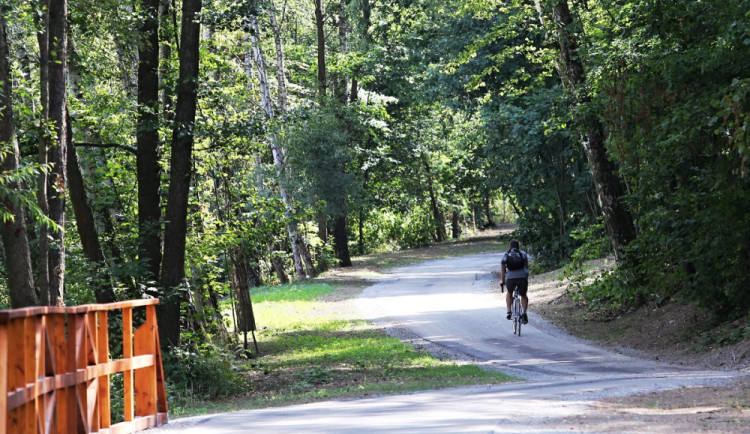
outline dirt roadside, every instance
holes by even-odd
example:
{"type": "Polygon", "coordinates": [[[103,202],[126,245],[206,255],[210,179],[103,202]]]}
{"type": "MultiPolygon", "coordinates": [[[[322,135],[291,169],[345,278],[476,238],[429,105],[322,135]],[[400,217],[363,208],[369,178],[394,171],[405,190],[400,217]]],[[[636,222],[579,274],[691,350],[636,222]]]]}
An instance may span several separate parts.
{"type": "Polygon", "coordinates": [[[674,364],[740,372],[746,374],[724,387],[695,387],[621,398],[605,401],[580,416],[563,421],[571,430],[601,432],[701,432],[750,433],[750,341],[744,340],[728,345],[720,343],[736,331],[748,326],[746,318],[718,328],[710,326],[713,319],[710,313],[692,304],[673,302],[658,306],[646,306],[635,312],[605,322],[585,312],[566,292],[567,285],[557,279],[557,272],[552,272],[530,278],[531,310],[572,334],[625,354],[674,364]]]}

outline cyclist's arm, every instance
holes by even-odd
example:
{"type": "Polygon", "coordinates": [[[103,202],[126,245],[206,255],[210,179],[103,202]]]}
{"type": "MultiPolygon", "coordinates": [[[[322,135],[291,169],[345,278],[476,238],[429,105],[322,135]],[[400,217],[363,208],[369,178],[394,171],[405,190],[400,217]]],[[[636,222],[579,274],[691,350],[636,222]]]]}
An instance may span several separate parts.
{"type": "Polygon", "coordinates": [[[504,285],[506,281],[505,277],[506,275],[506,265],[505,263],[501,263],[501,284],[504,285]]]}

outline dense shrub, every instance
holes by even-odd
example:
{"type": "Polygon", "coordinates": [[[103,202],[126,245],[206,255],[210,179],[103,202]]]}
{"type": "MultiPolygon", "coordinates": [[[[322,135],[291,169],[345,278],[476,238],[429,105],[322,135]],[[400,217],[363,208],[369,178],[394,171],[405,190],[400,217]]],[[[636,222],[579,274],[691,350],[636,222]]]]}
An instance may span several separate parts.
{"type": "Polygon", "coordinates": [[[247,385],[245,380],[237,366],[237,361],[230,352],[212,345],[204,345],[199,350],[177,347],[163,354],[163,362],[170,403],[170,408],[178,408],[185,403],[197,399],[213,399],[235,395],[246,389],[247,385]]]}

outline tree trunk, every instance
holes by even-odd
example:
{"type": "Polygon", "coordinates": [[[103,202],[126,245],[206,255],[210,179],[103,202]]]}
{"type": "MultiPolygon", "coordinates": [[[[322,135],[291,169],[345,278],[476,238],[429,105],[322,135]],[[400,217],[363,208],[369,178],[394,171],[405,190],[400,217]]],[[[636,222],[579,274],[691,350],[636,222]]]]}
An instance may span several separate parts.
{"type": "MultiPolygon", "coordinates": [[[[282,113],[286,113],[288,105],[288,94],[286,82],[286,67],[281,35],[281,25],[285,18],[285,11],[282,11],[282,15],[280,21],[277,17],[274,1],[269,1],[269,16],[274,36],[274,40],[277,64],[276,74],[278,85],[278,110],[282,113]]],[[[300,255],[307,268],[306,271],[308,277],[317,277],[317,271],[312,259],[308,246],[301,239],[302,245],[300,255]]]]}
{"type": "Polygon", "coordinates": [[[270,22],[273,32],[277,63],[277,73],[276,71],[278,90],[278,107],[281,113],[285,113],[287,109],[287,99],[286,72],[285,59],[281,36],[281,25],[284,19],[284,14],[282,11],[282,16],[280,21],[277,17],[275,5],[273,0],[270,0],[268,9],[270,22]]]}
{"type": "MultiPolygon", "coordinates": [[[[338,19],[339,49],[341,55],[345,57],[349,54],[349,22],[347,14],[348,0],[340,0],[340,10],[338,19]]],[[[349,96],[348,78],[342,73],[336,74],[334,85],[334,92],[338,100],[343,104],[347,103],[349,96]]]]}
{"type": "MultiPolygon", "coordinates": [[[[165,122],[170,122],[172,119],[173,96],[167,83],[169,73],[170,73],[169,63],[172,53],[172,48],[168,36],[164,36],[159,49],[159,86],[161,89],[161,108],[165,122]]],[[[159,17],[161,24],[159,29],[164,29],[164,34],[167,35],[174,31],[173,26],[170,25],[171,9],[170,0],[159,0],[159,17]]]]}
{"type": "Polygon", "coordinates": [[[99,239],[93,214],[87,193],[76,150],[72,140],[72,129],[69,116],[66,110],[68,133],[66,137],[67,143],[67,173],[70,195],[70,200],[73,207],[76,222],[76,226],[81,242],[84,254],[93,265],[95,270],[100,270],[104,277],[104,281],[100,282],[95,290],[95,298],[98,303],[105,303],[114,302],[116,298],[112,285],[112,280],[105,262],[105,257],[99,239]]]}
{"type": "Polygon", "coordinates": [[[359,212],[358,227],[358,255],[365,255],[364,234],[364,213],[360,208],[359,212]]]}
{"type": "Polygon", "coordinates": [[[485,226],[487,228],[494,228],[496,225],[493,219],[492,220],[491,205],[491,201],[489,197],[484,197],[483,200],[483,204],[487,220],[487,222],[485,226]]]}
{"type": "Polygon", "coordinates": [[[435,226],[436,242],[442,242],[447,240],[447,234],[445,228],[445,220],[442,212],[440,209],[435,191],[430,167],[427,159],[423,156],[422,158],[428,183],[428,189],[435,226]]]}
{"type": "MultiPolygon", "coordinates": [[[[625,246],[634,239],[636,234],[632,216],[621,201],[624,191],[622,183],[616,172],[616,165],[610,158],[605,146],[604,127],[596,116],[587,112],[582,120],[583,145],[591,171],[607,230],[614,247],[616,259],[621,261],[625,246]]],[[[570,32],[573,22],[567,0],[556,0],[551,3],[552,18],[560,48],[559,71],[563,83],[569,91],[575,95],[579,104],[585,104],[591,100],[586,90],[584,70],[578,51],[578,43],[570,32]]],[[[537,0],[535,2],[543,24],[544,22],[543,9],[537,0]]]]}
{"type": "Polygon", "coordinates": [[[326,62],[325,53],[325,38],[324,19],[325,19],[322,0],[315,0],[315,19],[317,34],[317,55],[318,77],[318,94],[321,99],[325,97],[327,90],[326,62]]]}
{"type": "MultiPolygon", "coordinates": [[[[256,16],[250,16],[247,21],[252,41],[254,59],[256,66],[261,94],[261,103],[268,118],[272,121],[275,116],[273,110],[270,89],[268,82],[266,65],[260,42],[260,29],[256,16]]],[[[303,262],[304,258],[302,253],[303,241],[299,233],[296,219],[294,215],[294,201],[292,197],[283,185],[278,185],[285,208],[285,215],[287,219],[287,232],[291,241],[295,268],[296,273],[299,279],[306,279],[308,274],[315,275],[314,268],[306,273],[303,262]]],[[[271,133],[268,137],[278,176],[280,180],[285,170],[285,160],[282,149],[278,144],[276,133],[271,133]]]]}
{"type": "Polygon", "coordinates": [[[328,244],[328,222],[327,217],[325,211],[319,211],[316,217],[318,229],[318,236],[321,240],[323,244],[328,244]]]}
{"type": "MultiPolygon", "coordinates": [[[[339,265],[343,267],[348,267],[352,265],[348,243],[347,216],[348,202],[345,200],[340,203],[339,210],[340,215],[336,217],[334,225],[334,249],[339,260],[339,265]]],[[[338,20],[339,48],[341,56],[347,56],[349,53],[349,22],[347,14],[348,0],[340,0],[340,10],[338,20]]],[[[349,100],[349,95],[348,78],[342,72],[335,75],[334,88],[334,93],[336,97],[342,105],[346,105],[349,100]]],[[[347,125],[341,118],[341,127],[346,133],[347,125]]],[[[346,167],[340,167],[342,174],[346,174],[346,167]]]]}
{"type": "Polygon", "coordinates": [[[348,244],[348,236],[347,231],[346,216],[340,216],[335,219],[334,236],[334,247],[336,255],[339,260],[339,265],[342,267],[348,267],[352,266],[348,244]]]}
{"type": "MultiPolygon", "coordinates": [[[[39,46],[40,88],[40,102],[41,108],[40,119],[38,161],[40,165],[46,166],[48,161],[49,137],[44,133],[49,117],[49,47],[48,42],[49,10],[47,0],[43,0],[37,3],[42,12],[40,15],[34,14],[35,23],[40,30],[37,34],[37,41],[39,46]]],[[[37,262],[37,282],[40,292],[42,305],[50,305],[49,266],[49,230],[45,225],[40,225],[38,234],[39,246],[39,253],[37,262]]],[[[39,174],[37,186],[37,203],[42,213],[49,216],[48,186],[48,173],[44,171],[39,174]]]]}
{"type": "Polygon", "coordinates": [[[250,277],[247,269],[245,260],[240,248],[236,248],[231,255],[232,261],[232,283],[238,302],[236,330],[244,332],[256,330],[256,326],[253,311],[252,304],[249,293],[249,287],[250,277]]]}
{"type": "Polygon", "coordinates": [[[281,250],[276,244],[270,243],[268,248],[271,264],[273,270],[276,274],[281,284],[289,284],[289,278],[285,270],[283,257],[277,253],[281,250]]]}
{"type": "MultiPolygon", "coordinates": [[[[0,221],[0,230],[5,253],[7,282],[12,307],[17,308],[38,305],[39,301],[34,286],[33,271],[24,210],[20,204],[15,204],[9,200],[4,200],[2,206],[13,215],[13,220],[0,221]]],[[[1,171],[14,173],[19,167],[19,150],[17,141],[11,100],[12,90],[8,54],[9,53],[4,13],[0,11],[0,84],[0,143],[4,144],[3,150],[8,152],[2,160],[1,171]]],[[[10,183],[2,187],[16,191],[20,187],[15,183],[10,183]]]]}
{"type": "Polygon", "coordinates": [[[58,225],[57,230],[50,233],[49,264],[49,305],[64,306],[65,248],[65,211],[67,180],[66,181],[67,141],[66,109],[67,103],[66,87],[67,53],[67,0],[50,1],[49,13],[49,119],[54,125],[56,143],[48,149],[48,162],[52,167],[48,182],[49,218],[58,225]]]}
{"type": "MultiPolygon", "coordinates": [[[[105,256],[100,243],[100,239],[90,202],[76,148],[73,139],[72,119],[66,107],[66,121],[67,133],[66,137],[67,157],[66,167],[71,204],[73,208],[77,230],[85,256],[99,275],[94,290],[96,301],[100,303],[114,302],[116,298],[113,288],[113,280],[105,261],[105,256]]],[[[70,85],[69,91],[72,98],[83,99],[83,90],[81,86],[81,76],[77,61],[77,57],[72,35],[68,33],[68,81],[70,85]]]]}
{"type": "Polygon", "coordinates": [[[452,238],[455,239],[459,239],[460,237],[461,232],[460,221],[459,222],[460,215],[458,211],[454,210],[453,212],[452,210],[452,238]]]}
{"type": "Polygon", "coordinates": [[[180,61],[176,110],[172,141],[172,152],[170,160],[170,182],[167,203],[163,261],[161,273],[161,279],[164,295],[159,311],[160,335],[165,346],[179,346],[180,330],[180,305],[184,297],[177,292],[176,288],[183,283],[185,276],[185,249],[187,229],[187,212],[191,178],[192,153],[194,141],[194,125],[196,113],[199,64],[200,23],[197,20],[202,4],[202,0],[185,0],[183,3],[179,57],[180,61]]]}
{"type": "Polygon", "coordinates": [[[158,161],[159,133],[159,58],[158,17],[160,0],[143,0],[144,19],[140,28],[137,101],[138,99],[138,114],[136,130],[136,139],[137,145],[136,162],[138,186],[139,258],[147,262],[147,270],[150,279],[157,279],[160,273],[161,257],[160,226],[160,169],[158,161]]]}

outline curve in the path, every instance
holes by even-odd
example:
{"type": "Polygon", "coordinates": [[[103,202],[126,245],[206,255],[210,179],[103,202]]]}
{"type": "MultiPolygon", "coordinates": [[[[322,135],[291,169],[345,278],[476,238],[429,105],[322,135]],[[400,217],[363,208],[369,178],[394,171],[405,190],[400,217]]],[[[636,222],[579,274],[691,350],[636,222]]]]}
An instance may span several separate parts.
{"type": "MultiPolygon", "coordinates": [[[[416,336],[447,351],[472,357],[479,364],[507,372],[531,381],[444,390],[357,400],[339,400],[280,408],[273,408],[183,419],[156,431],[195,433],[277,432],[281,433],[446,432],[537,432],[586,431],[585,427],[570,425],[567,418],[581,413],[595,401],[603,398],[679,387],[714,383],[732,378],[732,373],[694,370],[641,360],[604,350],[567,335],[533,314],[521,337],[514,336],[509,321],[504,319],[504,297],[491,289],[491,272],[499,267],[499,254],[484,254],[441,260],[395,269],[380,281],[365,290],[357,304],[366,317],[385,325],[398,334],[416,336]]],[[[529,292],[532,312],[534,287],[529,292]]]]}
{"type": "Polygon", "coordinates": [[[386,279],[366,289],[358,303],[359,308],[369,319],[386,324],[395,329],[404,328],[432,343],[472,357],[484,364],[530,380],[551,381],[620,376],[664,376],[693,370],[633,358],[600,348],[568,335],[533,314],[535,286],[529,288],[530,305],[529,310],[530,323],[522,327],[522,337],[513,335],[511,322],[506,320],[504,295],[491,288],[492,271],[499,269],[500,254],[487,253],[478,255],[440,260],[396,269],[386,279]]]}

